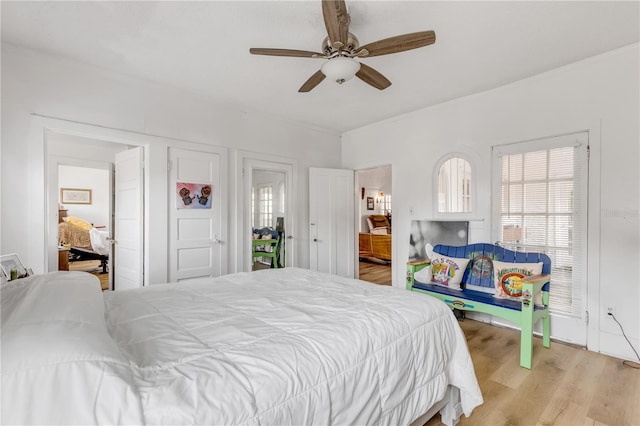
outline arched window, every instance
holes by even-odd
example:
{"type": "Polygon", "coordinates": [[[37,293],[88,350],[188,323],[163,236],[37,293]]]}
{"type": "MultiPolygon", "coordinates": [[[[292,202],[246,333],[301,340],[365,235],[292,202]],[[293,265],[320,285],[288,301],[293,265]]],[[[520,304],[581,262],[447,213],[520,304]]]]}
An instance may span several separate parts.
{"type": "Polygon", "coordinates": [[[443,157],[443,159],[438,163],[437,173],[436,202],[436,209],[438,213],[468,213],[472,212],[472,169],[469,161],[457,154],[443,157]]]}

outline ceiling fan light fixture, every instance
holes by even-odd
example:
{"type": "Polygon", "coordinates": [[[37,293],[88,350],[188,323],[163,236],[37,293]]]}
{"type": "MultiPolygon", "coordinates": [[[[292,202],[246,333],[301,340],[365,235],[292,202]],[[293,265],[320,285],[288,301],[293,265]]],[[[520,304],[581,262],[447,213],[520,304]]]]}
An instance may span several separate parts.
{"type": "Polygon", "coordinates": [[[353,78],[360,69],[360,63],[352,58],[341,56],[329,59],[322,67],[321,70],[324,75],[328,78],[335,81],[339,84],[341,84],[353,78]]]}

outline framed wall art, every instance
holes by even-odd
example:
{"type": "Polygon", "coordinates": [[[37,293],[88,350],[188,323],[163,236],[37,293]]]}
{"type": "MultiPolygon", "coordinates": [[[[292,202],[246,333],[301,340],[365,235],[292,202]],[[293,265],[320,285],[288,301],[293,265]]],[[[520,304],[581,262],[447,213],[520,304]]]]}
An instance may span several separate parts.
{"type": "Polygon", "coordinates": [[[210,184],[189,183],[183,182],[176,182],[176,207],[179,209],[211,209],[212,203],[212,185],[210,184]]]}
{"type": "Polygon", "coordinates": [[[421,220],[412,220],[411,224],[410,239],[409,261],[430,258],[429,252],[435,245],[440,244],[455,246],[463,246],[468,244],[469,221],[443,221],[421,220]]]}
{"type": "Polygon", "coordinates": [[[9,281],[12,280],[25,277],[29,275],[28,271],[22,263],[17,254],[13,253],[13,254],[4,255],[0,256],[0,268],[2,271],[2,273],[9,281]]]}
{"type": "Polygon", "coordinates": [[[60,203],[65,204],[92,204],[92,189],[64,188],[60,188],[60,203]]]}
{"type": "Polygon", "coordinates": [[[374,198],[372,197],[367,197],[367,210],[374,210],[374,198]]]}

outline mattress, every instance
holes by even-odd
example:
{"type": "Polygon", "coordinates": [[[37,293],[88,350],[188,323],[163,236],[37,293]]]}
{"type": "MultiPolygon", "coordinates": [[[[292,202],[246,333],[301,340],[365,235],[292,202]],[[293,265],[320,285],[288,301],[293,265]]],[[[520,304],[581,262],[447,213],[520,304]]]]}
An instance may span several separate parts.
{"type": "Polygon", "coordinates": [[[399,289],[295,268],[259,271],[116,292],[101,294],[99,284],[78,286],[83,279],[73,273],[55,273],[23,280],[25,285],[3,290],[2,377],[2,421],[8,423],[270,424],[409,424],[444,396],[448,384],[459,388],[463,412],[468,415],[482,400],[464,336],[451,311],[439,300],[399,289]],[[70,389],[70,396],[54,389],[70,389]],[[34,399],[39,410],[33,411],[34,399]],[[78,348],[69,342],[80,342],[78,348]]]}
{"type": "Polygon", "coordinates": [[[85,249],[92,250],[91,241],[89,231],[67,223],[65,222],[58,223],[58,240],[59,244],[68,244],[71,246],[85,249]]]}
{"type": "Polygon", "coordinates": [[[90,230],[86,230],[65,222],[58,223],[58,240],[59,244],[67,244],[73,247],[92,251],[102,256],[109,256],[109,245],[108,241],[109,237],[109,232],[105,231],[101,231],[95,228],[91,228],[90,230]]]}

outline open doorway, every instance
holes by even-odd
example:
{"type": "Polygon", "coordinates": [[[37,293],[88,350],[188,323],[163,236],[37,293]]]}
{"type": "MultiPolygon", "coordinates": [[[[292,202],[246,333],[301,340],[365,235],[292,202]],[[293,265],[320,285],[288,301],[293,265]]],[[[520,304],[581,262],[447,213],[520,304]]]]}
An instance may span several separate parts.
{"type": "Polygon", "coordinates": [[[297,171],[295,159],[288,162],[284,159],[257,153],[239,152],[237,159],[238,182],[242,182],[240,196],[243,220],[238,223],[238,271],[251,271],[274,267],[289,267],[296,266],[295,247],[295,186],[294,177],[297,171]]]}
{"type": "Polygon", "coordinates": [[[358,275],[359,279],[382,285],[392,285],[392,184],[391,172],[393,168],[390,165],[356,171],[355,180],[358,189],[359,201],[356,205],[357,222],[359,226],[358,241],[358,275]]]}
{"type": "Polygon", "coordinates": [[[112,175],[112,167],[102,168],[73,166],[62,164],[58,164],[58,270],[84,271],[94,275],[99,279],[103,291],[111,288],[110,268],[112,261],[109,248],[112,228],[111,217],[112,193],[111,189],[112,175]]]}
{"type": "Polygon", "coordinates": [[[286,224],[285,220],[286,212],[286,173],[279,171],[252,169],[251,203],[252,245],[252,271],[271,268],[281,268],[286,266],[286,224]]]}
{"type": "Polygon", "coordinates": [[[91,273],[97,276],[103,290],[114,289],[113,271],[115,266],[110,242],[113,238],[114,198],[114,165],[116,153],[130,149],[127,145],[48,131],[46,141],[48,177],[47,182],[48,204],[47,211],[55,211],[56,215],[48,227],[48,244],[58,248],[49,252],[48,262],[53,270],[77,270],[91,273]]]}

